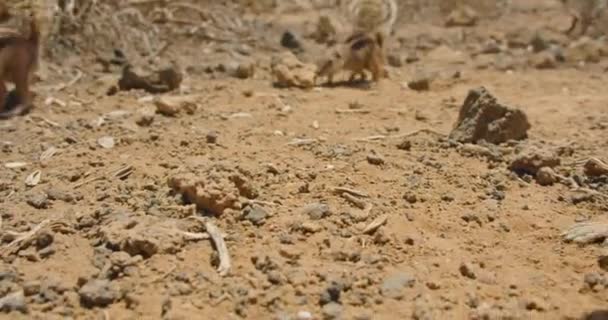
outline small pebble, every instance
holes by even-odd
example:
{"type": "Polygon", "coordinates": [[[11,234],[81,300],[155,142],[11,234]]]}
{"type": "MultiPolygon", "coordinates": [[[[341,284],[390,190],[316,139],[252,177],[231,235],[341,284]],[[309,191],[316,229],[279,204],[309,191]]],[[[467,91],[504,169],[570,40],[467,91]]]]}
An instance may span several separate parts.
{"type": "Polygon", "coordinates": [[[385,160],[380,156],[376,154],[370,154],[367,156],[367,160],[369,164],[376,165],[381,165],[385,164],[385,160]]]}
{"type": "Polygon", "coordinates": [[[312,320],[313,318],[312,314],[310,312],[306,311],[299,311],[296,316],[297,320],[312,320]]]}
{"type": "Polygon", "coordinates": [[[470,279],[476,279],[476,273],[475,275],[474,269],[472,265],[468,263],[462,263],[459,268],[461,275],[470,279]]]}
{"type": "Polygon", "coordinates": [[[97,141],[100,146],[105,149],[111,149],[115,146],[115,142],[114,138],[107,136],[106,136],[99,138],[97,141]]]}

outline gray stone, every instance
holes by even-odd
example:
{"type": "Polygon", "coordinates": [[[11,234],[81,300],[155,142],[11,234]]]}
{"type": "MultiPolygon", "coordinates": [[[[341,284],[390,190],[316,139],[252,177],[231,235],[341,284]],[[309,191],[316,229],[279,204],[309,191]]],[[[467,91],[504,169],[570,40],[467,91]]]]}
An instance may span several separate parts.
{"type": "Polygon", "coordinates": [[[0,299],[0,311],[5,312],[20,311],[18,312],[27,313],[27,307],[23,291],[18,291],[7,295],[0,299]]]}
{"type": "Polygon", "coordinates": [[[106,280],[90,280],[84,285],[80,288],[79,293],[82,305],[88,308],[99,307],[104,307],[113,303],[119,299],[119,291],[110,281],[106,280]]]}
{"type": "Polygon", "coordinates": [[[37,209],[44,209],[48,207],[49,203],[48,198],[46,194],[34,193],[36,194],[31,194],[27,196],[26,197],[26,202],[31,206],[37,209]]]}
{"type": "Polygon", "coordinates": [[[268,213],[265,209],[258,205],[254,204],[249,206],[248,206],[244,209],[243,210],[243,217],[244,219],[249,221],[254,225],[258,226],[263,224],[265,220],[268,215],[268,213]]]}
{"type": "Polygon", "coordinates": [[[50,200],[58,200],[63,201],[69,203],[73,203],[77,198],[81,198],[82,197],[74,194],[74,193],[55,187],[50,187],[46,192],[47,195],[50,200]]]}
{"type": "Polygon", "coordinates": [[[320,203],[312,203],[307,205],[301,209],[301,215],[305,215],[309,216],[310,219],[315,220],[319,220],[329,215],[330,213],[330,209],[328,205],[320,203]]]}

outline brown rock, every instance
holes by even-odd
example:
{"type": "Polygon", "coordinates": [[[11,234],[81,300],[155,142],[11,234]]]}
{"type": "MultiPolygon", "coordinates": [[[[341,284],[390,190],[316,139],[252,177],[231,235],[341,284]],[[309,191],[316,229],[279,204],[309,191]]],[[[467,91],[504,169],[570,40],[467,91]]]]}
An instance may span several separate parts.
{"type": "Polygon", "coordinates": [[[470,91],[461,108],[456,126],[449,135],[451,139],[464,143],[475,143],[479,141],[484,140],[489,143],[498,144],[511,140],[521,140],[527,138],[527,132],[531,126],[528,121],[526,116],[521,110],[512,108],[498,103],[495,97],[490,94],[484,87],[481,87],[470,91]]]}
{"type": "Polygon", "coordinates": [[[420,72],[415,75],[415,76],[412,80],[408,82],[408,87],[413,90],[418,91],[428,91],[430,88],[430,84],[431,80],[429,75],[426,73],[420,72]]]}

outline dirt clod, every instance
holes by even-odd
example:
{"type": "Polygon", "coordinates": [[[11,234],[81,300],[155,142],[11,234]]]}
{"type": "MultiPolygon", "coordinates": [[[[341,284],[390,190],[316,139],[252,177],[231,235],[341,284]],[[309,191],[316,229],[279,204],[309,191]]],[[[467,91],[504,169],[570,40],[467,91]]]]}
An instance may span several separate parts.
{"type": "Polygon", "coordinates": [[[296,87],[309,88],[314,86],[316,67],[314,64],[308,64],[301,62],[292,52],[285,52],[272,58],[271,67],[272,74],[275,81],[275,85],[278,87],[296,87]]]}
{"type": "MultiPolygon", "coordinates": [[[[524,151],[512,161],[509,167],[509,169],[519,174],[529,174],[535,177],[541,168],[553,168],[559,165],[561,161],[554,153],[548,150],[536,148],[532,147],[524,151]]],[[[551,173],[543,172],[545,176],[551,173]]],[[[541,177],[542,179],[546,177],[541,177]]]]}
{"type": "Polygon", "coordinates": [[[220,215],[227,209],[233,209],[238,210],[240,207],[240,196],[251,199],[257,197],[257,190],[249,177],[249,173],[237,167],[233,167],[229,165],[218,164],[208,167],[201,172],[202,176],[198,177],[192,173],[177,174],[169,178],[168,182],[168,186],[178,193],[182,195],[186,201],[195,204],[199,210],[203,210],[216,215],[220,215]]]}

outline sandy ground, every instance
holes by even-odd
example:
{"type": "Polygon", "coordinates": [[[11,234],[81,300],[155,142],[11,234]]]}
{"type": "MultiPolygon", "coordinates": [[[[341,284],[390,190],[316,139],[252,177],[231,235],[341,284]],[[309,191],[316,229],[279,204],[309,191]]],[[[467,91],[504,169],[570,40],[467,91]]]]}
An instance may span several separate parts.
{"type": "MultiPolygon", "coordinates": [[[[310,10],[272,18],[266,44],[247,48],[247,59],[258,64],[254,78],[240,80],[220,71],[203,71],[233,59],[230,52],[242,44],[213,46],[187,38],[169,51],[188,71],[180,90],[163,96],[180,96],[197,107],[172,117],[148,113],[153,106],[147,93],[136,91],[105,95],[119,73],[103,74],[91,66],[76,84],[57,92],[51,79],[36,85],[36,107],[30,115],[0,122],[0,209],[1,223],[0,306],[2,319],[387,319],[575,319],[608,306],[608,274],[597,265],[603,247],[597,244],[579,245],[564,242],[559,235],[578,221],[605,222],[608,190],[605,177],[590,182],[583,174],[580,160],[591,158],[608,159],[605,54],[608,50],[604,41],[589,39],[602,48],[599,61],[580,62],[569,48],[579,40],[560,35],[565,15],[552,1],[539,1],[537,7],[515,0],[514,9],[498,19],[483,19],[474,27],[448,28],[435,24],[401,22],[389,53],[403,60],[414,52],[420,60],[390,68],[391,77],[375,87],[357,86],[320,87],[310,90],[273,88],[269,71],[270,56],[282,51],[279,38],[286,27],[299,36],[311,28],[301,20],[316,21],[317,13],[310,10]],[[524,110],[531,125],[527,140],[483,146],[492,156],[448,139],[468,91],[484,85],[501,103],[524,110]],[[233,267],[224,278],[217,271],[217,253],[211,241],[191,239],[183,231],[202,234],[205,228],[193,206],[169,185],[184,175],[198,183],[198,188],[229,203],[214,215],[205,216],[223,232],[233,267]],[[553,171],[583,181],[592,194],[581,197],[571,185],[560,183],[542,187],[532,176],[519,176],[508,168],[521,151],[534,147],[559,160],[553,171]],[[538,54],[511,46],[499,53],[475,54],[491,36],[506,41],[520,38],[527,47],[535,31],[564,49],[566,61],[538,68],[538,54]],[[406,84],[421,73],[432,75],[429,91],[412,91],[406,84]],[[334,190],[340,186],[364,193],[352,202],[334,190]],[[13,244],[14,232],[25,233],[43,227],[22,242],[13,244]],[[35,186],[26,186],[26,178],[39,169],[41,178],[35,186]],[[113,173],[126,166],[130,173],[121,179],[113,173]],[[385,222],[376,230],[363,232],[372,222],[385,222]]],[[[303,37],[310,56],[318,55],[320,46],[303,37]]],[[[89,60],[74,58],[60,65],[68,70],[89,60]]]]}

